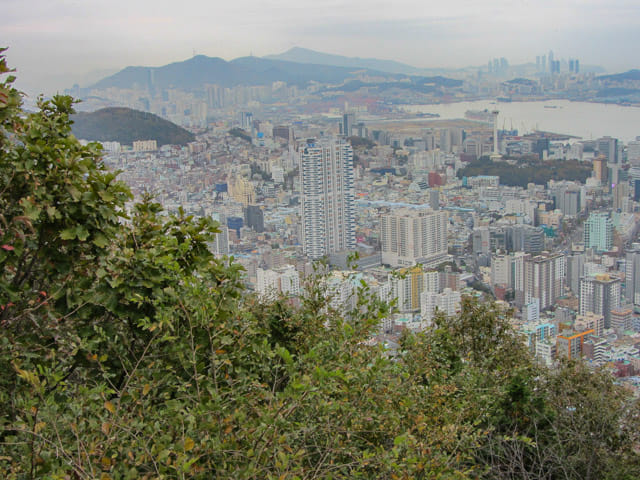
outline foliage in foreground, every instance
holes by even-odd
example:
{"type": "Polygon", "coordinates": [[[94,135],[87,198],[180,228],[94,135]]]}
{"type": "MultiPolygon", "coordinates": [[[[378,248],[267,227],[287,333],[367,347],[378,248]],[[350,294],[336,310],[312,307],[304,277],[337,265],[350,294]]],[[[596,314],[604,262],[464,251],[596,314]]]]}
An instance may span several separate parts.
{"type": "Polygon", "coordinates": [[[262,305],[244,291],[238,265],[212,256],[207,247],[217,230],[213,221],[166,213],[148,198],[126,215],[123,204],[131,198],[127,188],[102,166],[97,145],[82,147],[70,133],[71,98],[60,97],[40,102],[40,112],[23,116],[18,97],[8,78],[0,88],[0,478],[141,478],[301,478],[638,478],[638,411],[635,402],[606,375],[570,363],[551,373],[534,365],[497,307],[465,300],[462,313],[453,319],[438,318],[432,332],[404,336],[397,357],[367,341],[388,308],[376,301],[362,284],[355,307],[347,312],[333,310],[322,275],[307,278],[307,291],[297,308],[284,298],[262,305]]]}

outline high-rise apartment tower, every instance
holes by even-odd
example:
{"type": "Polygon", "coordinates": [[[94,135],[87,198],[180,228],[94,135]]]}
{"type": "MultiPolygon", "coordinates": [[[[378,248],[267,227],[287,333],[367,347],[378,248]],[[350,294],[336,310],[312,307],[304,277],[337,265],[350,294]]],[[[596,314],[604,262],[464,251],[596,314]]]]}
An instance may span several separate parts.
{"type": "Polygon", "coordinates": [[[353,150],[350,144],[340,138],[334,140],[318,142],[310,140],[299,146],[300,168],[300,175],[302,190],[301,210],[304,253],[310,258],[316,259],[328,254],[355,249],[355,216],[353,150]]]}

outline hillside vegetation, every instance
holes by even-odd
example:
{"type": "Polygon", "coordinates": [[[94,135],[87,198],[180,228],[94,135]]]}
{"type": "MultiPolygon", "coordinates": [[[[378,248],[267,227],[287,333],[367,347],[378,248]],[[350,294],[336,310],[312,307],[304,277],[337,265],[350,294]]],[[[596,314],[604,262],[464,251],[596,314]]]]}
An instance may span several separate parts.
{"type": "MultiPolygon", "coordinates": [[[[218,230],[212,219],[167,214],[148,197],[125,214],[131,193],[101,162],[95,145],[81,146],[71,133],[72,98],[59,96],[39,104],[39,112],[25,115],[9,76],[0,85],[0,478],[7,479],[423,479],[639,479],[640,411],[631,394],[615,385],[607,373],[590,371],[580,363],[567,363],[552,371],[536,366],[498,307],[466,299],[457,318],[437,317],[433,330],[403,336],[396,356],[369,340],[389,310],[361,284],[355,309],[334,309],[322,269],[305,280],[306,290],[298,306],[283,298],[262,304],[242,287],[241,268],[229,259],[214,258],[207,246],[218,230]]],[[[8,70],[0,56],[0,75],[8,70]]]]}
{"type": "Polygon", "coordinates": [[[602,75],[597,77],[598,80],[615,81],[619,82],[630,81],[636,81],[640,80],[640,70],[636,69],[633,69],[628,71],[616,74],[602,75]]]}
{"type": "Polygon", "coordinates": [[[195,136],[183,128],[159,117],[151,113],[120,107],[110,107],[88,113],[82,112],[72,115],[73,124],[72,129],[74,135],[78,138],[93,141],[116,141],[129,146],[136,140],[156,140],[159,146],[169,144],[184,145],[195,140],[195,136]]]}
{"type": "Polygon", "coordinates": [[[459,178],[482,175],[500,176],[500,184],[510,186],[518,186],[526,188],[528,183],[544,185],[550,180],[567,180],[584,182],[591,175],[592,165],[587,162],[581,162],[577,160],[549,160],[545,161],[529,159],[512,165],[504,161],[493,162],[487,157],[483,157],[478,160],[470,163],[456,173],[459,178]]]}

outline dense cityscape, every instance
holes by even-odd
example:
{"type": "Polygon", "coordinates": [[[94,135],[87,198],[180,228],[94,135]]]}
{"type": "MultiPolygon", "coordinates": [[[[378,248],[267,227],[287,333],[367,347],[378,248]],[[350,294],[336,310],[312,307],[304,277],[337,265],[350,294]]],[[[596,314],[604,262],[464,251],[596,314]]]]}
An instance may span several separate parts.
{"type": "Polygon", "coordinates": [[[437,312],[455,316],[463,296],[493,299],[512,309],[512,322],[538,361],[550,367],[560,358],[582,358],[592,366],[605,366],[615,376],[635,387],[640,384],[640,246],[637,242],[640,193],[640,139],[622,141],[612,135],[589,140],[559,132],[507,130],[499,109],[507,102],[556,99],[632,102],[640,82],[632,75],[605,76],[581,72],[579,60],[559,61],[550,52],[518,72],[529,77],[507,80],[514,72],[505,59],[496,59],[461,80],[433,78],[431,88],[409,90],[390,78],[372,78],[368,71],[338,84],[314,82],[304,87],[278,82],[263,86],[224,86],[208,84],[189,89],[158,88],[149,72],[147,83],[133,88],[75,89],[92,106],[123,106],[152,112],[180,124],[196,134],[195,141],[179,147],[141,138],[129,145],[103,140],[104,162],[119,173],[138,198],[149,192],[171,212],[181,208],[196,216],[211,216],[221,224],[212,249],[217,255],[231,256],[244,267],[245,285],[265,300],[284,295],[294,301],[303,293],[305,277],[313,272],[313,262],[323,258],[328,262],[332,305],[345,311],[354,306],[359,283],[364,280],[383,301],[395,304],[396,312],[383,320],[375,340],[393,351],[403,330],[427,330],[437,312]],[[493,110],[467,110],[465,118],[445,119],[408,109],[407,105],[435,104],[493,98],[493,110]]]}

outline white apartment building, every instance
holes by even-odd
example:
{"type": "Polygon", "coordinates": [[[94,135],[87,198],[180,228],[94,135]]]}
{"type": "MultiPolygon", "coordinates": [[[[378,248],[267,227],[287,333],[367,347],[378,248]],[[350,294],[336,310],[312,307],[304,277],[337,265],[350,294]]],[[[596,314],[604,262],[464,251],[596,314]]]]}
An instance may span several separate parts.
{"type": "Polygon", "coordinates": [[[555,338],[549,338],[535,344],[535,355],[537,360],[542,364],[550,368],[554,363],[556,356],[557,351],[555,338]]]}
{"type": "Polygon", "coordinates": [[[440,290],[440,272],[436,271],[429,271],[424,273],[423,279],[424,285],[424,290],[430,292],[434,292],[438,293],[440,290]]]}
{"type": "Polygon", "coordinates": [[[626,301],[636,306],[640,306],[640,244],[634,242],[630,249],[626,250],[625,280],[625,293],[626,301]]]}
{"type": "Polygon", "coordinates": [[[536,323],[540,322],[540,304],[539,299],[534,298],[524,306],[522,311],[523,317],[527,322],[536,323]]]}
{"type": "Polygon", "coordinates": [[[592,312],[588,312],[582,315],[578,315],[574,324],[574,329],[579,332],[581,331],[594,330],[595,335],[599,337],[603,335],[605,326],[604,325],[604,316],[601,314],[597,314],[592,312]]]}
{"type": "Polygon", "coordinates": [[[335,139],[328,142],[315,142],[311,140],[299,147],[300,177],[302,192],[301,210],[304,253],[310,258],[316,259],[328,254],[355,249],[355,206],[353,152],[352,147],[343,139],[335,139]]]}
{"type": "Polygon", "coordinates": [[[596,274],[583,277],[580,282],[580,296],[579,311],[580,315],[585,315],[589,312],[604,316],[604,328],[611,328],[611,310],[621,306],[621,280],[606,274],[596,274]]]}
{"type": "Polygon", "coordinates": [[[535,214],[536,204],[530,200],[524,199],[511,199],[507,200],[506,199],[504,212],[507,214],[511,214],[522,215],[527,217],[532,220],[535,218],[535,214]]]}
{"type": "Polygon", "coordinates": [[[510,254],[501,254],[493,256],[491,262],[491,282],[493,286],[505,286],[512,289],[516,296],[516,302],[520,307],[537,297],[531,296],[525,301],[525,261],[531,258],[531,255],[524,252],[515,252],[510,254]]]}
{"type": "Polygon", "coordinates": [[[563,254],[553,253],[546,253],[533,257],[525,258],[524,263],[524,300],[525,304],[530,303],[535,298],[539,299],[541,311],[553,306],[557,298],[563,295],[566,276],[566,259],[563,254]]]}
{"type": "Polygon", "coordinates": [[[111,153],[119,153],[121,150],[121,145],[119,142],[115,141],[105,141],[101,143],[104,151],[111,153]]]}
{"type": "Polygon", "coordinates": [[[434,317],[438,312],[442,312],[447,316],[451,316],[460,311],[461,305],[461,296],[460,292],[451,290],[450,288],[445,288],[442,293],[438,293],[426,291],[422,292],[421,297],[421,315],[422,321],[425,327],[430,326],[434,317]]]}
{"type": "Polygon", "coordinates": [[[215,237],[211,247],[212,252],[216,255],[221,256],[229,254],[229,242],[228,227],[222,224],[218,226],[219,232],[215,234],[215,237]]]}
{"type": "Polygon", "coordinates": [[[447,230],[448,214],[444,211],[435,211],[428,209],[399,208],[381,216],[382,263],[397,267],[405,267],[420,263],[427,266],[436,266],[447,258],[447,230]]]}
{"type": "Polygon", "coordinates": [[[503,254],[499,255],[494,255],[491,260],[491,281],[492,285],[503,285],[509,288],[512,284],[512,256],[508,254],[503,254]]]}
{"type": "Polygon", "coordinates": [[[499,176],[478,175],[480,176],[473,176],[467,178],[467,185],[471,187],[497,187],[499,184],[499,176]]]}
{"type": "Polygon", "coordinates": [[[138,152],[155,151],[157,150],[157,144],[156,140],[140,140],[138,141],[134,141],[132,146],[134,152],[138,152]]]}
{"type": "Polygon", "coordinates": [[[257,269],[257,276],[256,291],[261,299],[274,299],[280,294],[295,296],[300,294],[300,275],[292,264],[284,267],[277,269],[257,269]]]}

